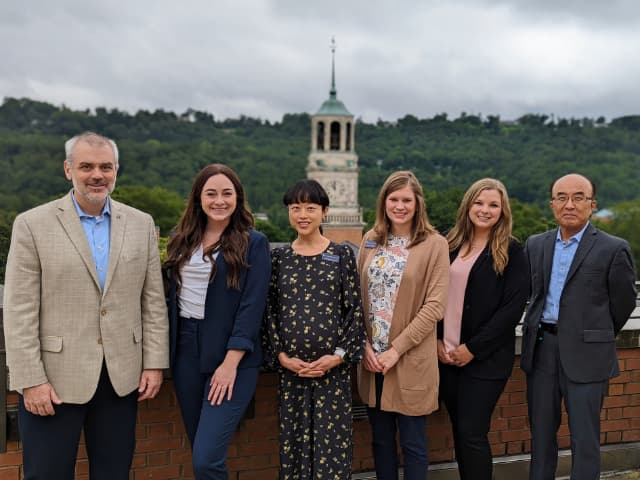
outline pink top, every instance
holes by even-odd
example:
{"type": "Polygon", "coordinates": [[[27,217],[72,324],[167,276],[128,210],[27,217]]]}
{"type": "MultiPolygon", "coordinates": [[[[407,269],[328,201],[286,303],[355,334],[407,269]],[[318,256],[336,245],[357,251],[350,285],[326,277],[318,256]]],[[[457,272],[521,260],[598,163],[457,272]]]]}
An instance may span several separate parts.
{"type": "Polygon", "coordinates": [[[444,343],[447,352],[450,352],[460,345],[461,325],[465,294],[467,284],[470,271],[479,255],[483,249],[479,249],[476,253],[463,259],[459,254],[450,266],[450,270],[448,294],[444,318],[444,343]]]}

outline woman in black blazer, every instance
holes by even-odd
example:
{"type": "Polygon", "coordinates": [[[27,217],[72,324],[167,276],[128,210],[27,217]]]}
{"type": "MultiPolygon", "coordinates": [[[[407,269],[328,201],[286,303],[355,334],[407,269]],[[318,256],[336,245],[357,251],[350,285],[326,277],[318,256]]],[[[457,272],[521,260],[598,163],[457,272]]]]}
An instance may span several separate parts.
{"type": "Polygon", "coordinates": [[[486,480],[492,479],[492,455],[487,437],[490,427],[491,415],[511,373],[515,354],[515,327],[521,318],[528,294],[528,268],[523,249],[512,236],[512,219],[507,192],[503,184],[497,180],[487,178],[475,182],[465,194],[458,210],[456,224],[447,236],[450,250],[450,282],[445,318],[439,325],[438,353],[441,379],[440,396],[447,408],[452,424],[457,462],[461,479],[486,480]]]}
{"type": "Polygon", "coordinates": [[[192,449],[192,457],[195,480],[227,479],[226,454],[233,435],[255,391],[259,370],[263,360],[259,334],[267,296],[271,265],[268,239],[253,229],[253,218],[245,204],[244,190],[236,173],[224,165],[214,164],[206,167],[196,176],[186,208],[167,247],[169,280],[170,360],[177,399],[192,449]]]}

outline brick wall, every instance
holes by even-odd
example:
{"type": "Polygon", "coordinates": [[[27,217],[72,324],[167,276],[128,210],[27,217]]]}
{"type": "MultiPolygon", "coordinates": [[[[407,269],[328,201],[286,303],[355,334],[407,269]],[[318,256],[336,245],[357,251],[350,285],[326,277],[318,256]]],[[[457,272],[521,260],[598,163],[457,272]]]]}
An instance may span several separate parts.
{"type": "MultiPolygon", "coordinates": [[[[167,381],[156,399],[141,403],[137,431],[137,447],[131,475],[132,480],[192,479],[189,448],[175,400],[171,381],[167,381]]],[[[277,429],[277,387],[275,373],[264,373],[260,377],[255,399],[255,417],[244,420],[230,448],[228,462],[231,480],[277,480],[278,456],[277,429]]],[[[601,442],[605,444],[640,441],[640,347],[618,350],[621,376],[611,381],[602,416],[602,431],[601,442]]],[[[494,455],[508,455],[528,453],[530,446],[526,404],[526,388],[524,374],[516,364],[511,378],[499,402],[493,417],[490,439],[494,455]]],[[[453,461],[453,440],[446,412],[442,409],[428,417],[428,436],[431,462],[453,461]]],[[[369,443],[370,429],[366,420],[355,420],[354,425],[354,471],[366,471],[374,469],[369,443]]],[[[7,452],[0,455],[0,480],[19,480],[21,460],[20,445],[15,440],[8,442],[7,452]]],[[[78,480],[88,480],[88,467],[85,450],[81,446],[76,476],[78,480]]],[[[569,448],[569,438],[565,414],[559,433],[560,448],[569,448]]],[[[9,394],[9,405],[16,405],[16,394],[9,394]]]]}

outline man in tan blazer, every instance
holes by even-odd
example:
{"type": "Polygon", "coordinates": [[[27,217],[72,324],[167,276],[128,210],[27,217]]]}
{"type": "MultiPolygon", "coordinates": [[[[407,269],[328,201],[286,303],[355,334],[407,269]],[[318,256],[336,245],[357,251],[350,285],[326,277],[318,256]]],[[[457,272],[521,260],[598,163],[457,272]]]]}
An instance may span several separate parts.
{"type": "Polygon", "coordinates": [[[135,445],[135,423],[138,401],[153,398],[160,389],[163,369],[168,367],[168,326],[154,222],[150,216],[111,199],[118,168],[118,149],[112,140],[87,131],[66,141],[65,175],[73,184],[73,190],[66,196],[18,215],[13,226],[11,244],[7,262],[4,296],[4,327],[11,389],[19,391],[19,424],[23,448],[24,479],[73,479],[80,432],[84,433],[92,480],[127,480],[135,445]]]}

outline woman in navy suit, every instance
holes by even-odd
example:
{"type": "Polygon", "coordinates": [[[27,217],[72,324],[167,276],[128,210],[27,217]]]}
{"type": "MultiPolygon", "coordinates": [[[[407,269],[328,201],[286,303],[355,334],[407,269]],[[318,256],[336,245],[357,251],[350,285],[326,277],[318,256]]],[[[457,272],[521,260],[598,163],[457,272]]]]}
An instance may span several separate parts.
{"type": "Polygon", "coordinates": [[[440,396],[444,401],[452,423],[456,456],[461,480],[488,480],[492,479],[492,455],[487,437],[492,413],[512,370],[515,347],[515,327],[521,318],[528,294],[528,268],[523,249],[512,236],[512,219],[507,192],[503,184],[497,180],[486,178],[474,183],[465,194],[458,211],[456,224],[447,236],[451,260],[448,298],[443,322],[439,323],[438,355],[440,363],[440,396]]]}
{"type": "Polygon", "coordinates": [[[266,301],[270,276],[270,256],[268,239],[253,229],[253,218],[246,206],[244,190],[236,173],[222,164],[212,164],[200,171],[194,181],[187,206],[167,247],[167,265],[169,280],[170,356],[176,394],[188,437],[191,442],[195,480],[227,479],[226,454],[233,435],[255,391],[262,354],[259,334],[266,301]]]}

